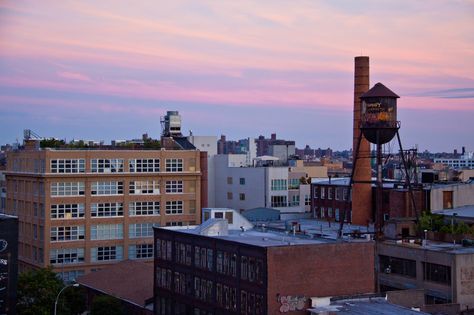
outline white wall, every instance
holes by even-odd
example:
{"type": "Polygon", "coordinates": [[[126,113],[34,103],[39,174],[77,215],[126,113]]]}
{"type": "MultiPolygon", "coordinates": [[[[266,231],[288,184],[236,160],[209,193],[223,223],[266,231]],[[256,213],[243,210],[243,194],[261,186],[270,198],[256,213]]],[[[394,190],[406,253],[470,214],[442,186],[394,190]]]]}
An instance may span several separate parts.
{"type": "Polygon", "coordinates": [[[207,152],[208,160],[208,207],[215,207],[215,178],[214,171],[215,173],[214,166],[214,158],[217,154],[217,136],[187,136],[188,141],[192,143],[198,150],[207,152]]]}
{"type": "Polygon", "coordinates": [[[237,165],[245,165],[246,155],[217,155],[214,160],[215,170],[215,175],[216,207],[231,208],[238,211],[241,209],[248,209],[265,206],[265,193],[264,168],[244,167],[234,166],[237,165]],[[244,178],[246,184],[240,185],[240,178],[244,178]],[[245,200],[240,200],[240,193],[245,194],[245,200]],[[228,184],[227,177],[232,178],[232,184],[228,184]],[[228,193],[232,193],[232,199],[228,199],[228,193]]]}
{"type": "Polygon", "coordinates": [[[453,191],[453,208],[469,205],[474,205],[474,183],[455,183],[457,184],[438,185],[434,185],[431,190],[431,210],[436,211],[443,210],[443,191],[453,191]]]}

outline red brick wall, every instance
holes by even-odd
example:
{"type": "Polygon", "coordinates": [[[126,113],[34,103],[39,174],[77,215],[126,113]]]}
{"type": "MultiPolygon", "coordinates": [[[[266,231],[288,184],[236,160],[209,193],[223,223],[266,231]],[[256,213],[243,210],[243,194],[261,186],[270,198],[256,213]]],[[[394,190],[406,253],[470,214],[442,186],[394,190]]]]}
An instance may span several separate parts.
{"type": "Polygon", "coordinates": [[[267,249],[268,279],[268,295],[267,300],[268,314],[279,314],[282,304],[278,300],[278,296],[303,296],[307,298],[305,308],[301,311],[290,311],[289,314],[307,314],[306,310],[310,305],[309,297],[322,297],[374,292],[374,242],[364,242],[362,243],[336,243],[316,245],[298,245],[279,247],[271,247],[267,249]]]}

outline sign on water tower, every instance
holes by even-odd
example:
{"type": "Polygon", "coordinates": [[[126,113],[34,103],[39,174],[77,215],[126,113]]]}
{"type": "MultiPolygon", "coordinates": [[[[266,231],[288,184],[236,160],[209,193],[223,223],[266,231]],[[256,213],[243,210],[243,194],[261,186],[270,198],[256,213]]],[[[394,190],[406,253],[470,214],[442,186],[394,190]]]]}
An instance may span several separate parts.
{"type": "Polygon", "coordinates": [[[388,142],[393,139],[399,127],[399,123],[397,120],[397,98],[400,97],[381,83],[378,83],[364,94],[362,94],[360,98],[362,102],[361,125],[360,127],[366,139],[370,142],[376,144],[383,144],[388,142]]]}

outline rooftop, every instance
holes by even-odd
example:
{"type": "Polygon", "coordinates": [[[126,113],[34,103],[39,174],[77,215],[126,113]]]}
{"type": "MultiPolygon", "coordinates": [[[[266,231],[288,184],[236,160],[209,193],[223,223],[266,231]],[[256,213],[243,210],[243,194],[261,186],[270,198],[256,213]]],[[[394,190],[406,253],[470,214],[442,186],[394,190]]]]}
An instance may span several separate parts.
{"type": "Polygon", "coordinates": [[[153,264],[129,260],[125,260],[95,272],[92,272],[77,279],[77,283],[83,286],[118,298],[139,306],[145,307],[147,303],[146,301],[153,297],[153,273],[154,269],[153,264]]]}
{"type": "Polygon", "coordinates": [[[308,310],[313,314],[323,314],[346,315],[372,315],[370,314],[379,315],[422,315],[427,313],[413,310],[387,302],[384,297],[377,297],[375,298],[353,299],[348,299],[331,302],[331,304],[327,306],[316,307],[308,310]]]}
{"type": "Polygon", "coordinates": [[[404,242],[400,240],[386,240],[382,242],[384,244],[398,246],[402,247],[409,248],[416,250],[425,250],[435,252],[442,252],[448,254],[456,255],[469,254],[474,254],[474,246],[470,246],[466,247],[459,244],[455,244],[446,242],[442,242],[430,240],[428,240],[423,244],[412,243],[408,242],[404,242]]]}
{"type": "MultiPolygon", "coordinates": [[[[214,238],[263,247],[298,245],[325,244],[338,242],[337,235],[340,224],[330,223],[324,221],[306,219],[279,221],[266,223],[245,231],[229,229],[227,235],[208,236],[214,238]],[[295,224],[295,233],[292,232],[293,221],[295,224]]],[[[373,227],[358,226],[345,224],[343,229],[344,237],[344,241],[351,242],[366,242],[368,238],[352,238],[348,236],[356,230],[363,233],[368,231],[373,233],[373,227]]],[[[177,226],[173,227],[159,227],[165,229],[185,233],[194,234],[198,235],[200,230],[197,226],[177,226]]]]}

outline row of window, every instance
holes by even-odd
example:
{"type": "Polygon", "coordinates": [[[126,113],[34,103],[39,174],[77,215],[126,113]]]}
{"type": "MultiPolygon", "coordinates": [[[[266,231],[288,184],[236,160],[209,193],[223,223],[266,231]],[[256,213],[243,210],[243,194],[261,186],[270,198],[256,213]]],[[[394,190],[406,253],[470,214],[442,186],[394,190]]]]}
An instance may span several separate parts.
{"type": "MultiPolygon", "coordinates": [[[[85,239],[85,228],[83,224],[79,226],[59,226],[51,227],[50,232],[50,238],[51,242],[74,241],[85,239]]],[[[123,239],[123,224],[104,224],[100,225],[91,225],[90,230],[90,240],[106,240],[123,239]]],[[[129,225],[129,238],[136,238],[153,237],[153,223],[137,223],[129,225]]]]}
{"type": "MultiPolygon", "coordinates": [[[[80,196],[85,194],[85,186],[84,182],[57,182],[51,184],[51,197],[60,196],[80,196]]],[[[160,195],[160,188],[159,181],[151,180],[143,180],[141,181],[131,181],[129,184],[129,195],[160,195]]],[[[124,192],[123,181],[105,181],[103,182],[95,182],[91,183],[91,195],[122,195],[124,192]]],[[[165,192],[168,194],[184,193],[184,182],[181,180],[172,180],[170,181],[166,181],[165,186],[165,192]]],[[[194,193],[195,189],[193,183],[190,183],[190,191],[194,193]]]]}
{"type": "MultiPolygon", "coordinates": [[[[391,273],[408,277],[413,278],[417,278],[416,265],[416,261],[414,260],[407,259],[382,255],[379,256],[380,271],[388,274],[392,274],[391,273]]],[[[423,274],[423,280],[428,281],[449,285],[451,285],[451,267],[434,263],[422,262],[423,274]]]]}
{"type": "MultiPolygon", "coordinates": [[[[245,185],[246,183],[246,179],[244,178],[239,178],[239,184],[241,185],[245,185]]],[[[233,183],[233,178],[231,177],[227,177],[227,184],[232,185],[233,183]]]]}
{"type": "Polygon", "coordinates": [[[333,199],[338,200],[342,200],[346,201],[349,200],[349,190],[348,188],[336,187],[327,187],[322,186],[318,187],[314,187],[314,198],[316,199],[320,198],[321,199],[327,199],[331,200],[333,199]]]}
{"type": "MultiPolygon", "coordinates": [[[[194,267],[205,270],[213,271],[214,254],[214,250],[209,248],[187,244],[179,242],[175,242],[174,262],[184,265],[191,266],[191,257],[194,257],[194,267]]],[[[243,255],[240,259],[240,276],[242,280],[263,284],[263,260],[259,258],[251,257],[243,255]]],[[[221,250],[216,250],[216,271],[217,273],[233,277],[237,277],[237,254],[221,250]]],[[[157,257],[163,260],[172,261],[172,241],[156,239],[156,243],[157,257]]]]}
{"type": "MultiPolygon", "coordinates": [[[[78,204],[55,204],[51,205],[51,219],[76,219],[85,217],[85,212],[84,203],[78,204]]],[[[90,206],[90,216],[99,218],[104,217],[119,217],[124,215],[124,210],[123,203],[115,202],[107,202],[105,203],[92,203],[90,206]]],[[[135,201],[129,203],[129,216],[145,216],[160,215],[160,201],[135,201]]],[[[169,215],[178,214],[182,214],[184,209],[184,205],[183,201],[167,201],[165,205],[165,213],[169,215]]],[[[195,202],[190,208],[195,208],[195,202]]]]}
{"type": "MultiPolygon", "coordinates": [[[[54,159],[50,161],[51,173],[85,173],[85,159],[54,159]]],[[[91,173],[120,173],[124,172],[124,159],[91,159],[91,173]]],[[[129,172],[134,173],[155,173],[160,172],[160,159],[129,159],[129,172]]],[[[166,159],[165,164],[165,168],[166,172],[183,172],[183,159],[166,159]]]]}
{"type": "MultiPolygon", "coordinates": [[[[84,248],[63,248],[59,249],[54,249],[50,250],[50,264],[55,265],[61,265],[83,263],[85,260],[85,252],[84,248]]],[[[103,246],[101,247],[97,247],[91,248],[91,261],[94,262],[106,261],[123,260],[123,246],[103,246]]],[[[153,257],[153,244],[136,244],[128,246],[128,259],[148,259],[153,257]]]]}
{"type": "MultiPolygon", "coordinates": [[[[155,272],[156,276],[156,285],[161,288],[169,290],[182,295],[192,296],[197,299],[211,304],[214,300],[213,294],[214,282],[211,280],[186,274],[179,272],[173,272],[169,269],[157,267],[155,272]]],[[[215,285],[215,301],[219,308],[232,312],[237,312],[237,298],[238,288],[217,282],[215,285]]],[[[245,314],[264,315],[264,299],[263,295],[241,289],[240,294],[240,314],[245,314]]],[[[159,314],[170,314],[171,307],[167,308],[163,304],[164,301],[161,300],[157,308],[159,314]]],[[[175,314],[184,314],[185,308],[184,306],[181,311],[175,314]]],[[[198,312],[197,314],[202,314],[202,312],[198,312]]]]}

